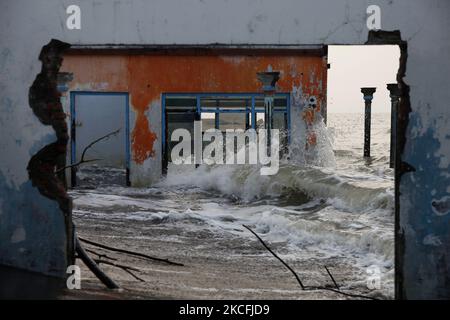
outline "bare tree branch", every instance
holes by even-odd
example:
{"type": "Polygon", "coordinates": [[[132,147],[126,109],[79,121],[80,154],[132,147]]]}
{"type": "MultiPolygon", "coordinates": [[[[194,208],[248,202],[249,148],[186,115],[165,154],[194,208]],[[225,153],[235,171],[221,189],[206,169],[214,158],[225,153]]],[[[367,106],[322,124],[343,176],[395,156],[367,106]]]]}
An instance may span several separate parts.
{"type": "Polygon", "coordinates": [[[56,174],[60,173],[60,172],[72,167],[77,167],[84,163],[99,161],[103,159],[92,159],[86,160],[85,157],[87,150],[89,149],[97,143],[103,140],[105,140],[112,136],[116,135],[120,132],[121,128],[120,128],[103,136],[93,141],[86,146],[83,150],[80,161],[76,163],[66,166],[55,171],[56,174]]]}
{"type": "Polygon", "coordinates": [[[145,282],[145,280],[132,273],[132,271],[138,272],[142,272],[142,271],[136,268],[129,266],[116,263],[105,260],[97,259],[96,258],[95,262],[100,265],[100,264],[104,264],[112,266],[119,268],[123,270],[129,274],[136,279],[142,282],[145,282]]]}
{"type": "Polygon", "coordinates": [[[88,149],[90,148],[97,143],[101,141],[109,138],[109,137],[117,135],[120,132],[121,128],[118,129],[103,136],[95,140],[89,144],[84,149],[81,156],[81,159],[84,160],[84,157],[88,149]]]}
{"type": "Polygon", "coordinates": [[[102,244],[86,239],[79,237],[79,240],[88,244],[104,249],[112,251],[118,252],[143,258],[156,261],[161,262],[172,265],[180,266],[184,266],[183,264],[175,262],[173,262],[167,259],[165,259],[154,257],[144,254],[137,252],[127,250],[118,248],[111,247],[106,245],[102,244]]]}
{"type": "Polygon", "coordinates": [[[116,261],[119,259],[112,257],[111,257],[105,254],[101,253],[98,252],[91,249],[85,249],[86,251],[87,252],[97,255],[99,259],[102,259],[103,258],[111,260],[116,261]]]}
{"type": "Polygon", "coordinates": [[[77,236],[75,236],[75,242],[77,255],[94,274],[98,279],[110,289],[116,289],[120,288],[112,279],[99,268],[95,261],[90,258],[82,246],[77,236]]]}
{"type": "Polygon", "coordinates": [[[127,269],[122,269],[136,279],[142,282],[146,282],[145,280],[139,277],[129,270],[127,269]]]}
{"type": "Polygon", "coordinates": [[[338,287],[337,283],[331,273],[327,267],[328,266],[324,266],[324,268],[325,268],[327,272],[334,284],[337,290],[340,290],[339,285],[338,287]]]}
{"type": "Polygon", "coordinates": [[[305,287],[297,274],[293,269],[276,254],[272,251],[258,235],[249,227],[245,225],[242,225],[251,232],[271,254],[281,262],[286,268],[290,270],[293,275],[294,275],[302,290],[305,290],[305,287]]]}
{"type": "Polygon", "coordinates": [[[296,272],[285,262],[268,247],[265,243],[249,226],[243,225],[246,229],[250,231],[272,255],[278,259],[282,264],[288,268],[295,277],[301,288],[305,291],[326,290],[350,297],[357,298],[367,299],[372,300],[379,300],[373,297],[363,295],[346,293],[340,290],[337,285],[328,269],[326,268],[335,285],[339,289],[335,289],[323,286],[304,286],[302,282],[296,272]]]}

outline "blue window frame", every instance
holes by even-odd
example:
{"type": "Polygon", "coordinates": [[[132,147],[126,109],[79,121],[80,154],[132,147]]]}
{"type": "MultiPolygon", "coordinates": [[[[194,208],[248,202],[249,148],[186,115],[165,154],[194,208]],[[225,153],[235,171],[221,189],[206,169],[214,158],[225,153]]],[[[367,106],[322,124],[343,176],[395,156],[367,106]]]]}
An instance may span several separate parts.
{"type": "MultiPolygon", "coordinates": [[[[121,96],[125,97],[125,141],[125,149],[126,183],[127,186],[131,185],[129,176],[130,174],[130,164],[131,160],[130,141],[129,111],[129,92],[108,92],[86,91],[71,91],[70,96],[71,132],[71,164],[76,163],[76,112],[75,97],[80,95],[91,96],[95,95],[100,96],[121,96]]],[[[71,184],[73,188],[76,185],[75,170],[72,170],[71,179],[71,184]]]]}
{"type": "MultiPolygon", "coordinates": [[[[195,111],[199,114],[207,112],[208,113],[214,113],[218,114],[223,113],[247,113],[251,115],[252,128],[256,129],[256,117],[257,113],[264,113],[264,107],[256,107],[256,99],[263,99],[265,94],[259,93],[164,93],[162,96],[162,135],[163,151],[165,146],[166,134],[165,130],[166,122],[166,110],[167,112],[166,104],[167,98],[178,98],[195,99],[196,101],[195,111]],[[241,99],[249,102],[249,105],[244,108],[230,109],[207,106],[202,104],[202,100],[210,99],[211,100],[230,99],[232,98],[241,99]]],[[[286,108],[279,108],[275,107],[274,113],[285,113],[287,117],[287,129],[289,133],[291,127],[290,122],[290,93],[276,93],[275,98],[286,98],[286,108]]]]}
{"type": "MultiPolygon", "coordinates": [[[[257,114],[264,113],[263,99],[264,93],[163,93],[161,98],[162,104],[162,137],[163,162],[163,172],[167,166],[168,158],[167,152],[168,118],[168,111],[173,112],[189,114],[191,115],[195,113],[196,119],[200,120],[202,113],[215,113],[215,127],[219,129],[220,114],[232,114],[243,113],[248,115],[246,118],[246,127],[251,121],[251,128],[256,129],[257,118],[257,114]],[[241,107],[233,107],[227,108],[219,106],[217,101],[240,101],[241,107]],[[189,105],[181,104],[176,107],[167,102],[177,100],[175,99],[189,101],[189,105]],[[215,100],[218,105],[213,105],[215,100]]],[[[275,100],[285,101],[282,106],[275,105],[274,114],[281,113],[285,114],[285,127],[287,131],[287,143],[290,143],[290,131],[291,127],[290,110],[290,93],[276,93],[275,100]]]]}

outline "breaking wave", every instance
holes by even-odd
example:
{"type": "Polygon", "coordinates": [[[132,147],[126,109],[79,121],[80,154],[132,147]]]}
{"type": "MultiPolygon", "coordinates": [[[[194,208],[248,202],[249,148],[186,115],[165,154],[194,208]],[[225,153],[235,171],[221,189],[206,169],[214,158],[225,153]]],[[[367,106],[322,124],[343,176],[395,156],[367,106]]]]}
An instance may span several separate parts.
{"type": "Polygon", "coordinates": [[[271,176],[261,176],[258,166],[242,165],[236,165],[200,166],[199,168],[171,174],[160,184],[166,186],[193,186],[208,190],[212,190],[229,197],[235,198],[247,203],[269,198],[288,198],[293,200],[297,198],[297,204],[305,203],[318,198],[326,200],[338,208],[351,211],[371,210],[379,208],[387,209],[392,206],[392,192],[384,188],[372,188],[360,186],[337,174],[328,172],[321,168],[315,167],[300,167],[289,164],[281,164],[278,174],[271,176]]]}
{"type": "Polygon", "coordinates": [[[293,141],[293,150],[286,159],[281,160],[278,174],[270,176],[262,176],[258,165],[201,165],[197,168],[192,165],[169,165],[168,175],[159,183],[148,189],[121,188],[117,187],[97,189],[95,193],[78,191],[80,197],[76,200],[80,213],[107,215],[112,219],[146,220],[159,226],[177,224],[188,230],[195,232],[206,229],[213,230],[213,234],[234,234],[238,237],[253,237],[242,228],[242,224],[250,225],[259,235],[270,242],[285,245],[291,255],[311,256],[311,259],[339,257],[362,269],[360,278],[364,278],[366,268],[373,265],[381,267],[385,294],[389,297],[393,293],[394,225],[393,211],[394,203],[392,170],[387,167],[389,158],[385,155],[389,140],[381,140],[375,147],[383,148],[381,153],[374,148],[373,163],[367,163],[360,155],[360,146],[352,148],[350,138],[338,136],[346,145],[341,148],[334,147],[324,126],[318,125],[318,147],[313,154],[305,155],[299,152],[302,147],[301,142],[293,141]]]}
{"type": "Polygon", "coordinates": [[[278,173],[271,176],[260,175],[260,165],[218,165],[212,166],[202,165],[197,168],[190,166],[175,166],[169,169],[169,175],[157,186],[169,189],[186,190],[190,188],[202,190],[213,193],[215,197],[231,199],[236,205],[232,210],[225,210],[232,219],[223,222],[220,218],[225,212],[212,209],[208,205],[196,216],[205,219],[206,223],[226,229],[237,228],[239,223],[251,223],[257,232],[269,240],[286,242],[297,249],[309,244],[322,249],[325,254],[332,255],[338,252],[355,258],[362,268],[373,263],[386,266],[390,272],[393,265],[394,249],[393,228],[393,213],[394,201],[392,177],[387,165],[388,160],[386,156],[374,157],[374,163],[379,166],[369,166],[361,157],[357,157],[358,150],[349,150],[334,152],[331,138],[322,121],[315,125],[319,144],[313,153],[300,153],[302,138],[293,142],[289,157],[281,161],[278,173]],[[230,227],[230,221],[236,220],[230,227]]]}

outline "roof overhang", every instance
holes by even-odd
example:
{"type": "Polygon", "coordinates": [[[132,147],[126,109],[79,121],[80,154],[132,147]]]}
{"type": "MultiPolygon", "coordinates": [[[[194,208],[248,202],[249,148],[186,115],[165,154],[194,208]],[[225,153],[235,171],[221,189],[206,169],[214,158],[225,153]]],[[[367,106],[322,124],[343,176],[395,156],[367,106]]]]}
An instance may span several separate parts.
{"type": "Polygon", "coordinates": [[[196,45],[178,44],[147,45],[127,44],[91,44],[73,45],[65,54],[132,54],[177,55],[269,55],[296,55],[323,56],[327,55],[327,45],[291,45],[269,44],[223,44],[215,43],[213,44],[200,44],[196,45]]]}

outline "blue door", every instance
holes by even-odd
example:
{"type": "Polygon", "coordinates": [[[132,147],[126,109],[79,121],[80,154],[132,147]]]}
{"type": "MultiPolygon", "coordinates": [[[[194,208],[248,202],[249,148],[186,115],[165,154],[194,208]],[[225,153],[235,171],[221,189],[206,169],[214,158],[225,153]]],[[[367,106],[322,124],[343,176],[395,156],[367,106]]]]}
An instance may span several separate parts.
{"type": "Polygon", "coordinates": [[[71,92],[71,99],[71,164],[80,162],[84,149],[95,140],[119,129],[119,132],[96,143],[86,151],[85,160],[97,159],[89,163],[81,164],[78,168],[72,167],[72,187],[83,182],[104,182],[129,185],[129,154],[128,93],[81,92],[71,92]]]}

